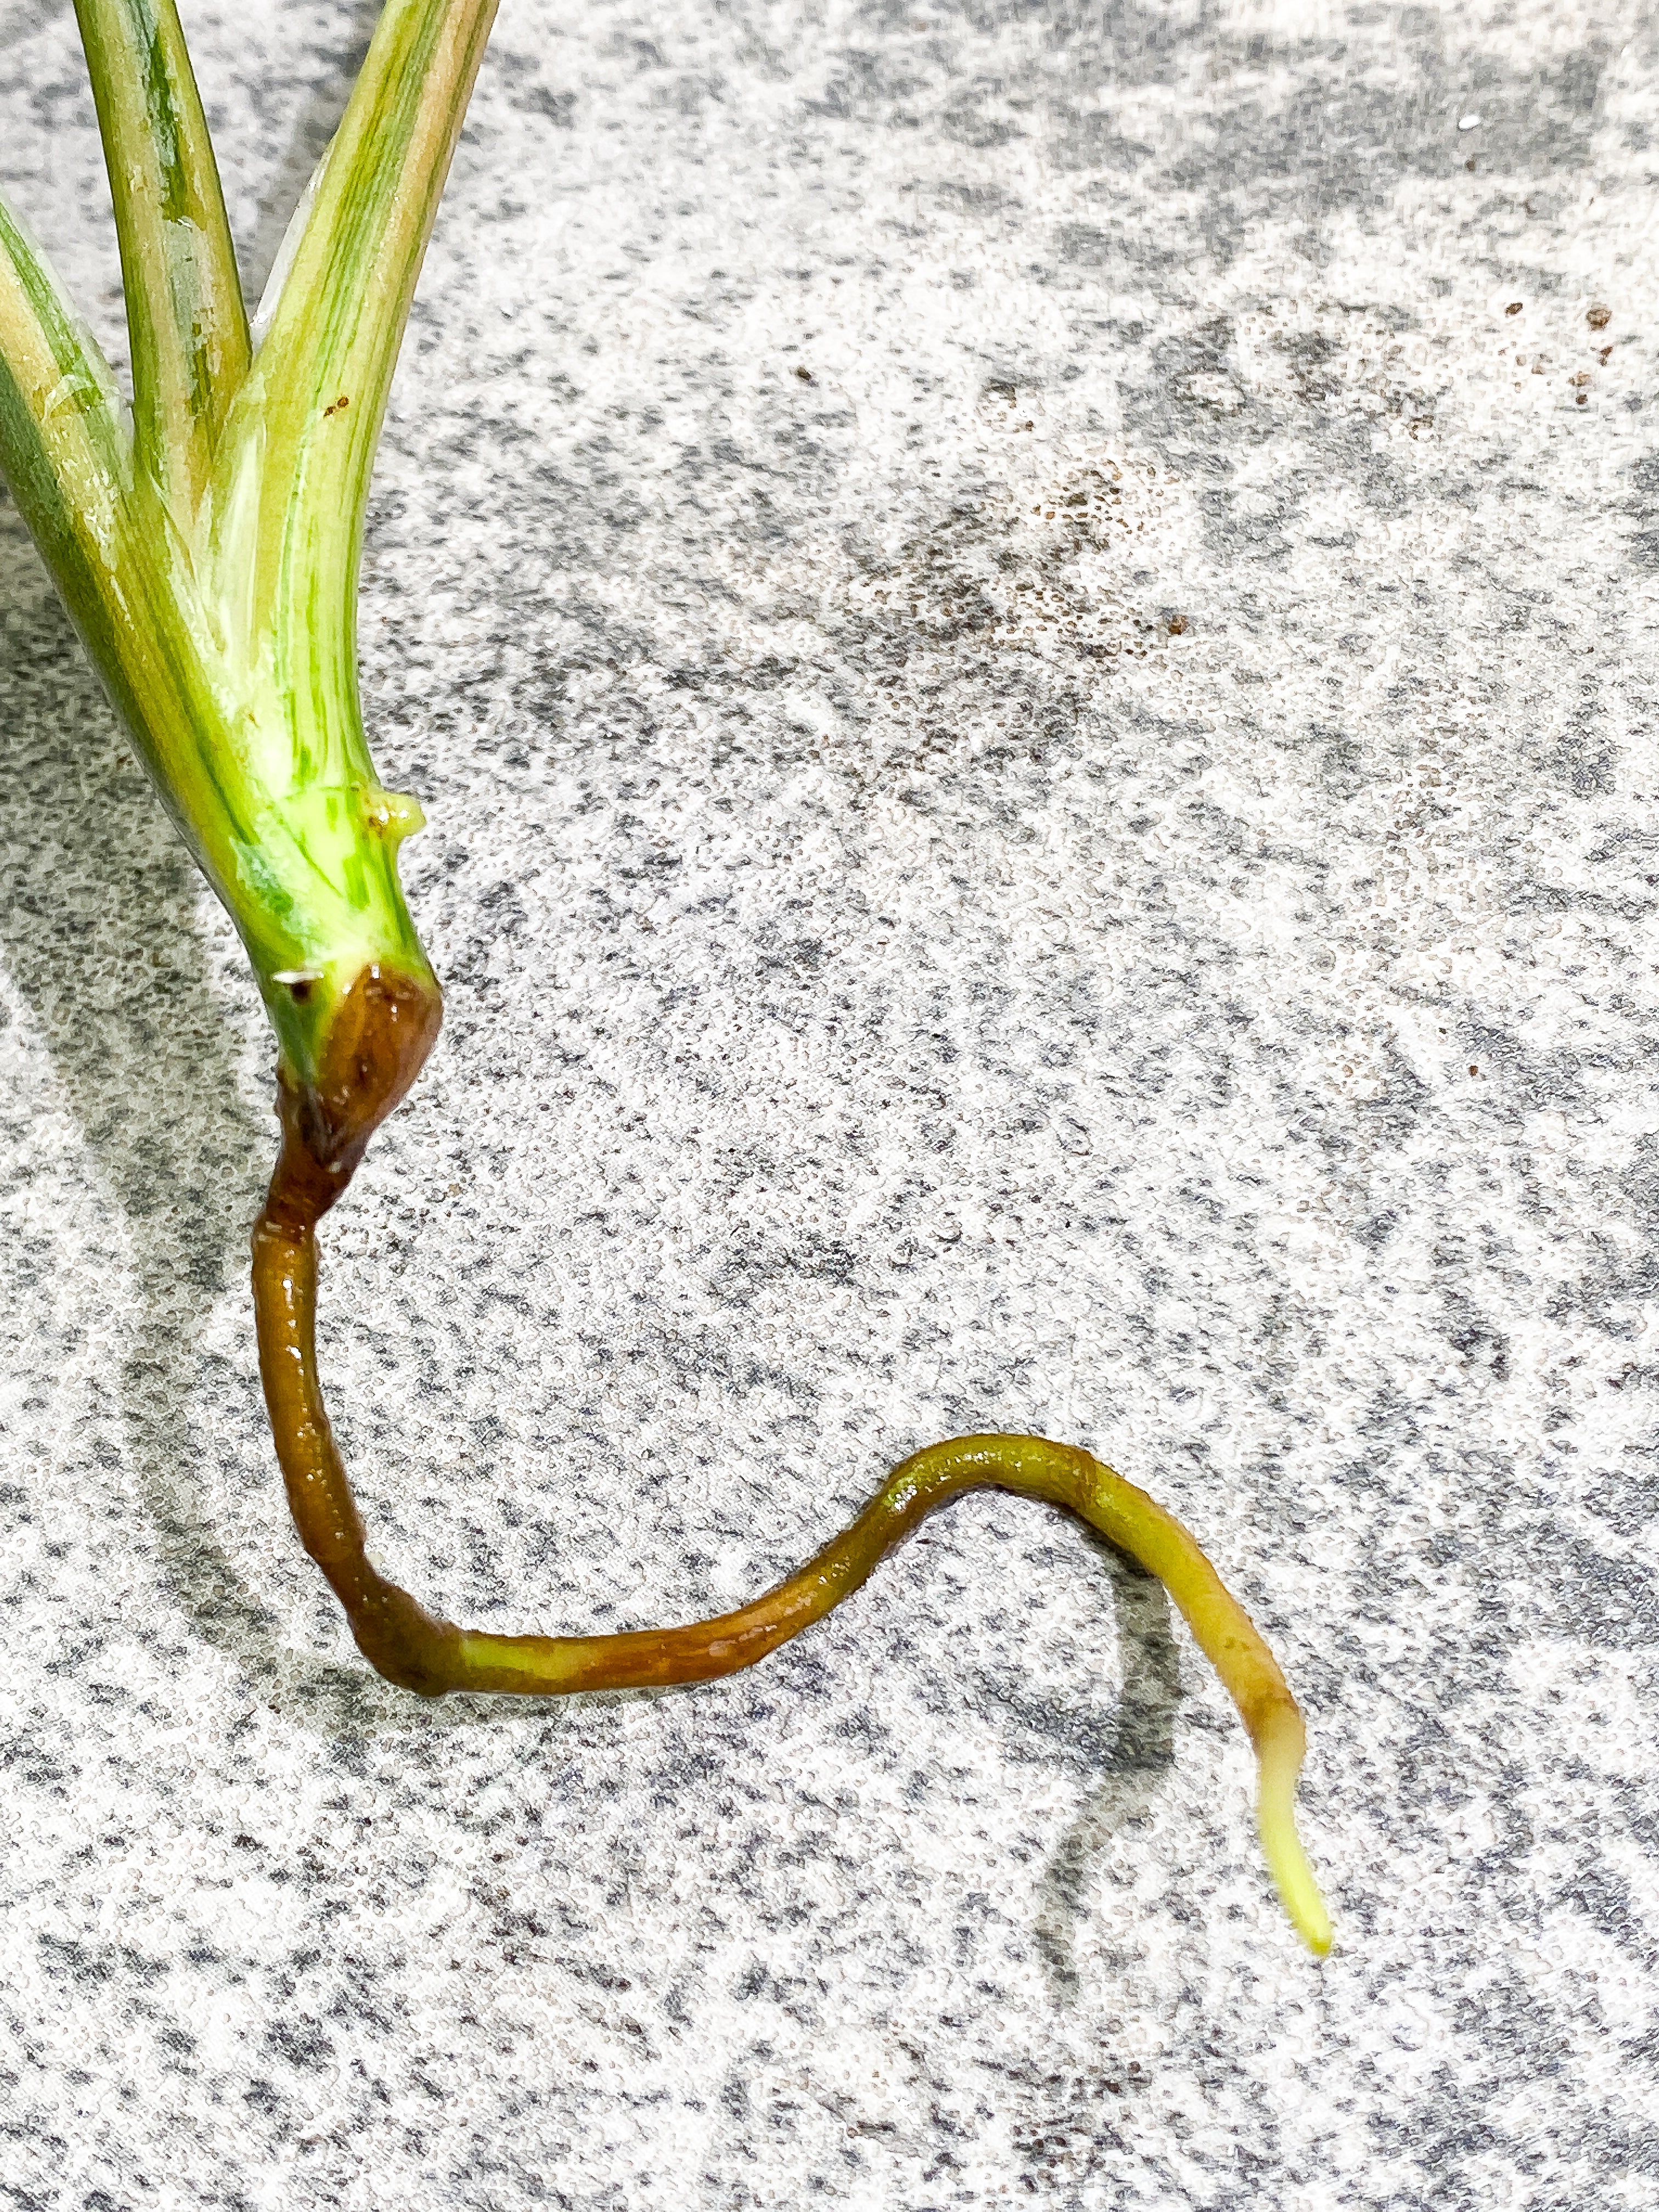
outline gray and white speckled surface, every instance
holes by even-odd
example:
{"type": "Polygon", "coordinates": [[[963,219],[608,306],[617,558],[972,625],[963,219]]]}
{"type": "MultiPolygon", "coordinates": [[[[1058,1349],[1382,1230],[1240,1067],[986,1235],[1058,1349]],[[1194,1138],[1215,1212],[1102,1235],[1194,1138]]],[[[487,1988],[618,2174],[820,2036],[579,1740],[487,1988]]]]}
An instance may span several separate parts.
{"type": "MultiPolygon", "coordinates": [[[[1659,33],[1638,3],[1390,7],[1291,0],[506,2],[416,313],[378,479],[362,598],[365,692],[382,772],[429,808],[406,873],[450,999],[445,1043],[328,1236],[325,1367],[386,1564],[456,1614],[499,1625],[642,1624],[728,1603],[796,1562],[915,1444],[966,1427],[1036,1427],[1094,1445],[1188,1519],[1276,1643],[1311,1718],[1306,1823],[1340,1917],[1340,1950],[1316,1966],[1276,1913],[1252,1841],[1245,1741],[1159,1595],[1055,1516],[996,1498],[943,1517],[830,1623],[748,1677],[661,1699],[427,1707],[367,1677],[286,1524],[256,1391],[243,1256],[271,1144],[267,1042],[237,957],[112,725],[9,510],[1,510],[0,1370],[0,2192],[16,2208],[858,2208],[1634,2209],[1659,2197],[1655,1445],[1658,1019],[1659,33]]],[[[372,19],[361,6],[185,7],[249,262],[266,260],[372,19]]],[[[0,176],[117,343],[107,201],[67,0],[0,0],[0,176]]]]}

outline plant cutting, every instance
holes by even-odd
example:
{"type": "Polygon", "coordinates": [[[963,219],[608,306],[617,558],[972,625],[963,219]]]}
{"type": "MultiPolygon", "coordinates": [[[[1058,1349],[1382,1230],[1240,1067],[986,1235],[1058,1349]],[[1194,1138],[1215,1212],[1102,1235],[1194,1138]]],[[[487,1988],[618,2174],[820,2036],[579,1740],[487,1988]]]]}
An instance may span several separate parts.
{"type": "Polygon", "coordinates": [[[362,1655],[389,1680],[427,1697],[461,1689],[535,1695],[707,1680],[754,1663],[859,1588],[882,1555],[937,1506],[973,1487],[995,1486],[1066,1507],[1161,1578],[1237,1705],[1259,1760],[1259,1832],[1286,1911],[1315,1952],[1328,1948],[1331,1927],[1296,1829],[1294,1796],[1305,1745],[1302,1717],[1267,1645],[1183,1525],[1085,1449],[1027,1436],[970,1435],[920,1450],[892,1472],[854,1522],[796,1574],[736,1612],[683,1627],[587,1637],[481,1633],[440,1619],[377,1571],[323,1402],[315,1349],[319,1222],[345,1191],[374,1131],[406,1095],[439,1035],[442,997],[399,886],[398,846],[423,820],[416,801],[381,787],[362,729],[355,609],[368,477],[404,322],[496,0],[388,0],[343,118],[291,226],[259,316],[249,329],[213,153],[173,0],[76,0],[112,193],[131,345],[131,403],[17,217],[0,204],[0,465],[82,639],[179,830],[239,932],[276,1037],[280,1153],[253,1234],[252,1285],[262,1379],[277,1455],[299,1536],[337,1595],[362,1655]]]}

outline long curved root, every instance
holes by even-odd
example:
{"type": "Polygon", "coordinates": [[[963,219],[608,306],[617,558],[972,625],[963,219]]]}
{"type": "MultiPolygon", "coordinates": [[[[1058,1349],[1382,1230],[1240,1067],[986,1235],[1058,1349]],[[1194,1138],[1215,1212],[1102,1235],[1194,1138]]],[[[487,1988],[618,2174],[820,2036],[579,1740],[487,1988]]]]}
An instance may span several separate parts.
{"type": "Polygon", "coordinates": [[[993,1486],[1066,1507],[1162,1580],[1236,1704],[1258,1758],[1258,1824],[1267,1860],[1290,1918],[1316,1954],[1329,1950],[1331,1923],[1295,1826],[1294,1797],[1306,1741],[1302,1716],[1269,1650],[1188,1531],[1146,1494],[1085,1451],[1031,1437],[965,1436],[917,1452],[896,1468],[853,1523],[805,1566],[764,1595],[728,1614],[676,1628],[586,1637],[515,1636],[465,1630],[433,1615],[375,1570],[367,1556],[364,1528],[326,1416],[316,1364],[317,1220],[345,1186],[362,1145],[319,1145],[316,1102],[283,1084],[283,1150],[253,1237],[253,1280],[262,1378],[290,1507],[303,1542],[342,1602],[360,1650],[385,1677],[427,1697],[459,1690],[540,1695],[606,1688],[663,1686],[711,1679],[750,1666],[826,1613],[866,1580],[879,1559],[936,1508],[969,1490],[993,1486]]]}

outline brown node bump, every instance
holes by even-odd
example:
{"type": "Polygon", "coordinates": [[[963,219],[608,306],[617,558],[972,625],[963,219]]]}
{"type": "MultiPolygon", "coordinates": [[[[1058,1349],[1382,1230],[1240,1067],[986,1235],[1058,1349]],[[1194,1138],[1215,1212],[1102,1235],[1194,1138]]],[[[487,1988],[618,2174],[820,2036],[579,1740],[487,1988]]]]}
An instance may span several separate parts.
{"type": "Polygon", "coordinates": [[[374,963],[356,976],[334,1008],[315,1082],[301,1085],[285,1066],[279,1073],[278,1110],[283,1131],[283,1148],[265,1210],[270,1219],[294,1229],[312,1226],[344,1190],[375,1128],[404,1097],[430,1052],[441,1023],[442,999],[434,980],[414,978],[374,963]]]}

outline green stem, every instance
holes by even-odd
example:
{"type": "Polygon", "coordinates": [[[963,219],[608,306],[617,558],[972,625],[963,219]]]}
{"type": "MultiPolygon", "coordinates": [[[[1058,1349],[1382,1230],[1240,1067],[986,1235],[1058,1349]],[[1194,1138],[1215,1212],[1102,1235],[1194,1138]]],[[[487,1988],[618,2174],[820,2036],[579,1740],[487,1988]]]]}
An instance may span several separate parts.
{"type": "Polygon", "coordinates": [[[106,358],[18,216],[0,200],[0,469],[96,665],[108,670],[122,617],[126,501],[131,476],[131,430],[106,358]]]}
{"type": "Polygon", "coordinates": [[[416,801],[381,788],[362,730],[356,678],[356,579],[370,471],[401,334],[495,0],[390,0],[289,258],[269,330],[252,362],[216,171],[173,0],[77,0],[116,208],[134,357],[136,435],[129,432],[102,360],[15,221],[0,216],[0,460],[88,646],[175,822],[241,933],[287,1066],[302,1085],[313,1081],[345,996],[359,976],[377,968],[435,988],[398,882],[398,845],[423,818],[416,801]]]}
{"type": "Polygon", "coordinates": [[[357,711],[356,602],[363,515],[382,417],[414,288],[497,0],[389,0],[280,278],[271,319],[219,449],[212,495],[210,562],[227,656],[243,671],[261,715],[280,701],[286,756],[266,764],[272,788],[353,788],[374,782],[357,711]]]}
{"type": "Polygon", "coordinates": [[[120,251],[132,362],[137,478],[154,489],[179,529],[186,532],[211,475],[217,438],[251,358],[247,320],[212,146],[173,0],[75,0],[106,157],[120,251]]]}

